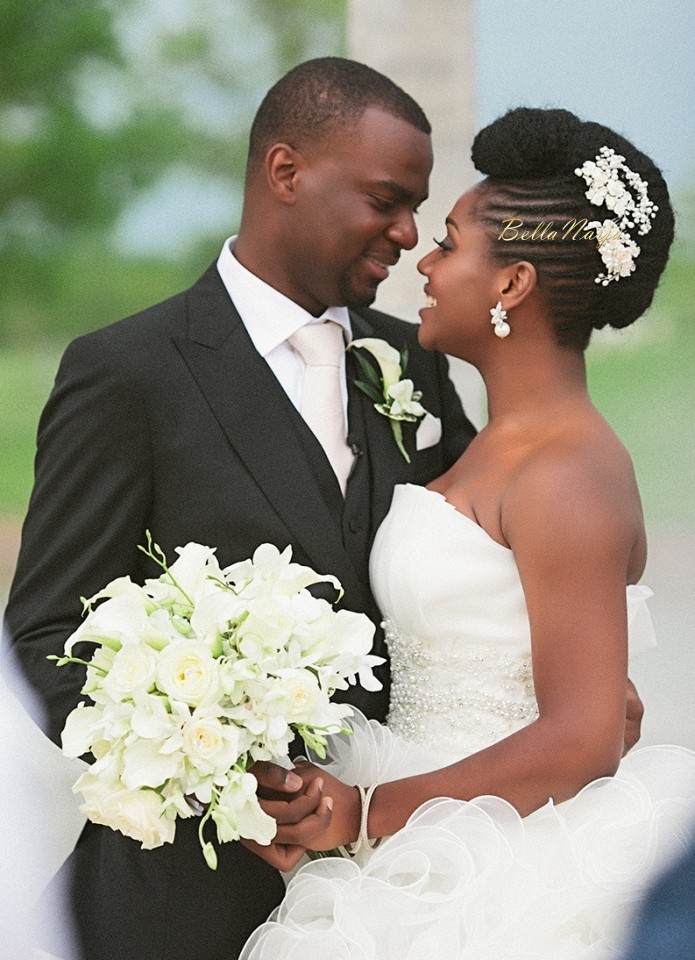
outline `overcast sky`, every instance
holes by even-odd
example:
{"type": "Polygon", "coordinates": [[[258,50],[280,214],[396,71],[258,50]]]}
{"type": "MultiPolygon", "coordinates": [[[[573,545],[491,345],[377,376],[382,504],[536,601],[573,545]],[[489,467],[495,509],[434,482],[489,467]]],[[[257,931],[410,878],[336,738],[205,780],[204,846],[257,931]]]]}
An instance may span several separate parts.
{"type": "Polygon", "coordinates": [[[695,180],[695,2],[691,0],[477,0],[477,66],[479,125],[483,126],[511,106],[563,106],[583,117],[611,126],[632,140],[658,163],[673,188],[695,180]]]}

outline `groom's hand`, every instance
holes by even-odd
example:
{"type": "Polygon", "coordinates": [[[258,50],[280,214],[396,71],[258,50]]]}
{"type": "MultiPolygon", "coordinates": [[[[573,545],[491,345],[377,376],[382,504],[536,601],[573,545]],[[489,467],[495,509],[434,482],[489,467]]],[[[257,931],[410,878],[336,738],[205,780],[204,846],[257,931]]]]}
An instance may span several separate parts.
{"type": "Polygon", "coordinates": [[[627,684],[626,707],[626,716],[624,738],[624,756],[640,739],[642,719],[644,714],[644,706],[633,683],[628,679],[627,684]]]}
{"type": "Polygon", "coordinates": [[[332,801],[322,795],[323,781],[319,776],[307,784],[295,773],[272,763],[258,762],[251,769],[258,782],[258,794],[260,806],[267,814],[275,819],[278,825],[276,836],[270,845],[264,846],[250,840],[240,840],[244,845],[276,869],[287,871],[296,865],[314,837],[324,833],[330,827],[332,812],[332,801]]]}

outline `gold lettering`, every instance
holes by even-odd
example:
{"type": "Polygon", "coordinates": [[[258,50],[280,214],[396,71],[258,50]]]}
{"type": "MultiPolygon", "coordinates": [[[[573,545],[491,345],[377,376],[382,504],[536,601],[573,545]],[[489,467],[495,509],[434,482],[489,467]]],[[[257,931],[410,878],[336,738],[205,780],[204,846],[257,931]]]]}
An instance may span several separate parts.
{"type": "Polygon", "coordinates": [[[523,226],[523,220],[515,218],[510,218],[501,222],[507,225],[498,236],[498,240],[509,241],[517,239],[518,235],[518,227],[523,226]],[[509,230],[513,234],[509,236],[505,236],[509,230]]]}
{"type": "Polygon", "coordinates": [[[548,240],[554,240],[556,237],[556,231],[552,230],[553,225],[553,221],[549,221],[548,223],[541,221],[534,231],[533,235],[533,239],[548,240]],[[537,231],[541,231],[540,232],[536,237],[537,231]]]}
{"type": "Polygon", "coordinates": [[[614,220],[611,222],[617,228],[611,232],[609,228],[605,228],[605,230],[597,232],[596,243],[597,250],[608,240],[620,238],[620,231],[617,227],[614,220]]]}
{"type": "Polygon", "coordinates": [[[566,222],[563,229],[564,230],[562,239],[565,240],[570,232],[575,231],[571,239],[576,240],[580,232],[585,229],[588,222],[586,217],[579,221],[573,219],[566,222]]]}

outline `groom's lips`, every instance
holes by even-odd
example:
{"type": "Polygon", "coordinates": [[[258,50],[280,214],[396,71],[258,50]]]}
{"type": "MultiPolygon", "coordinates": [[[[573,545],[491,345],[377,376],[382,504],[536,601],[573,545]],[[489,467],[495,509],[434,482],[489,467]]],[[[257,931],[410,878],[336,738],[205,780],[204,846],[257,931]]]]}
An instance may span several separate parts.
{"type": "Polygon", "coordinates": [[[363,255],[363,259],[366,263],[370,271],[379,282],[385,280],[389,275],[391,267],[397,264],[399,257],[390,253],[367,253],[363,255]]]}

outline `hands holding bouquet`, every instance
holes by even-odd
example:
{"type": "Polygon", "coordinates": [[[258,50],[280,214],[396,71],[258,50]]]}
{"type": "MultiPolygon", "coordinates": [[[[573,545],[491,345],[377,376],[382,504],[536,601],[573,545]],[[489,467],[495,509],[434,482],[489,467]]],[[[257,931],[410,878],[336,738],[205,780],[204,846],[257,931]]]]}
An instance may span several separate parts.
{"type": "MultiPolygon", "coordinates": [[[[291,550],[262,544],[252,558],[222,569],[217,562],[214,549],[194,543],[177,549],[178,558],[171,566],[148,534],[148,547],[141,549],[162,568],[162,575],[139,586],[126,577],[117,579],[84,603],[87,617],[65,644],[65,655],[57,663],[80,662],[88,667],[84,692],[93,704],[80,703],[68,716],[63,733],[63,752],[74,758],[90,751],[96,760],[72,788],[85,798],[81,809],[91,821],[117,829],[149,849],[174,841],[176,817],[190,817],[204,808],[198,832],[207,864],[214,869],[217,861],[214,845],[202,836],[207,821],[213,820],[219,843],[245,838],[266,847],[276,835],[277,823],[259,804],[253,764],[259,761],[287,762],[290,741],[298,734],[315,754],[324,755],[328,735],[339,732],[351,707],[329,701],[333,692],[359,680],[367,690],[381,688],[371,669],[383,660],[370,654],[375,627],[365,615],[333,608],[327,601],[312,596],[307,587],[326,580],[340,590],[338,580],[291,562],[291,550]],[[73,646],[86,641],[97,645],[89,662],[72,657],[73,646]]],[[[316,807],[319,787],[308,790],[307,804],[316,807]]]]}

